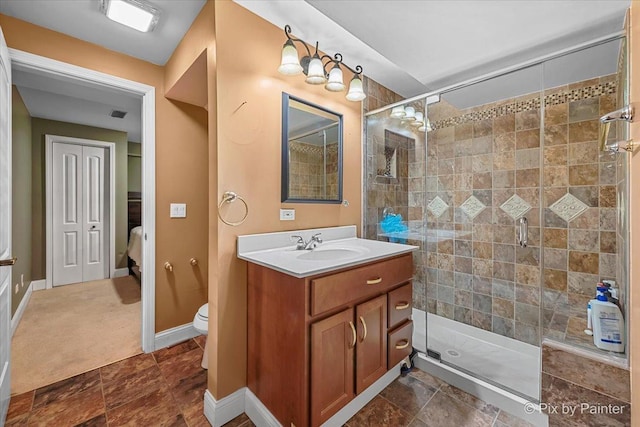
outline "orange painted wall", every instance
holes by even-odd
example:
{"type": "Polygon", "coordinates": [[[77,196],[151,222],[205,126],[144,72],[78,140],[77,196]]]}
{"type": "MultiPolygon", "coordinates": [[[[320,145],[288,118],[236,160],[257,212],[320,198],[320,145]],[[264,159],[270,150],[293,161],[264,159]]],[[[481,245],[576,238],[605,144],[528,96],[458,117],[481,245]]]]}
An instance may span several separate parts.
{"type": "Polygon", "coordinates": [[[208,242],[206,232],[208,221],[207,181],[208,177],[208,142],[207,135],[208,115],[204,109],[181,103],[170,101],[163,97],[165,69],[159,66],[10,17],[0,14],[0,23],[9,47],[154,86],[156,90],[156,245],[156,332],[191,322],[198,307],[206,301],[208,242]],[[188,217],[184,219],[169,219],[169,206],[171,202],[188,203],[188,217]],[[174,274],[167,274],[162,266],[165,261],[171,261],[174,265],[174,274]],[[188,262],[192,256],[200,261],[200,267],[194,270],[188,262]]]}
{"type": "MultiPolygon", "coordinates": [[[[630,179],[630,201],[629,211],[631,240],[630,263],[630,307],[628,319],[630,332],[629,342],[631,381],[631,395],[632,425],[640,425],[640,224],[638,220],[640,213],[640,152],[636,152],[631,156],[630,179]]],[[[631,126],[631,138],[636,144],[640,144],[640,121],[639,117],[640,111],[640,2],[632,1],[630,11],[630,64],[631,68],[630,81],[630,100],[635,110],[635,118],[631,126]]]]}
{"type": "MultiPolygon", "coordinates": [[[[216,314],[210,317],[209,337],[215,344],[210,346],[210,362],[214,361],[213,369],[209,368],[209,388],[218,400],[246,384],[246,262],[236,259],[236,239],[238,235],[350,224],[360,225],[361,211],[361,150],[362,144],[361,103],[347,101],[344,93],[330,93],[321,86],[307,85],[301,76],[283,76],[277,72],[281,49],[285,40],[284,31],[231,1],[215,1],[216,54],[217,64],[217,136],[209,135],[217,140],[217,187],[210,187],[210,200],[219,201],[224,191],[231,190],[241,195],[248,203],[250,212],[245,223],[237,227],[229,227],[218,220],[218,273],[210,276],[210,299],[215,300],[216,314]],[[281,167],[281,99],[283,91],[343,114],[344,124],[344,170],[343,195],[350,203],[348,207],[332,204],[284,204],[280,203],[281,167]],[[279,221],[279,208],[295,208],[296,221],[279,221]]],[[[239,202],[222,210],[228,220],[237,220],[243,214],[239,202]]],[[[346,83],[352,77],[345,75],[346,83]]]]}

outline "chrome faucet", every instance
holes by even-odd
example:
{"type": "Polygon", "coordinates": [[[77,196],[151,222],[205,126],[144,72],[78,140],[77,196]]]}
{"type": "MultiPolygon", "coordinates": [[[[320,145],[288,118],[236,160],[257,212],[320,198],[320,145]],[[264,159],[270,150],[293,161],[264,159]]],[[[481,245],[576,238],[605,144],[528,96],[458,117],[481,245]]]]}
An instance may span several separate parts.
{"type": "Polygon", "coordinates": [[[320,237],[321,233],[314,234],[307,243],[302,236],[297,235],[293,235],[289,238],[293,239],[291,240],[296,239],[296,250],[313,250],[319,244],[323,242],[320,237]]]}

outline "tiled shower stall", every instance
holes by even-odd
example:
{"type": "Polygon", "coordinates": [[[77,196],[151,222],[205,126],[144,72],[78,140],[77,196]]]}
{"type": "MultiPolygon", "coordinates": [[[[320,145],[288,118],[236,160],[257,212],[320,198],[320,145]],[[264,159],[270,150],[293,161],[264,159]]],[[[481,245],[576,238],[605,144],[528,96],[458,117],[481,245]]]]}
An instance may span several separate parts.
{"type": "MultiPolygon", "coordinates": [[[[582,348],[624,367],[626,354],[607,353],[594,347],[592,337],[585,334],[587,302],[594,297],[596,284],[608,278],[617,282],[621,307],[625,312],[628,275],[628,229],[625,208],[628,190],[627,153],[606,153],[599,148],[599,117],[626,104],[626,60],[624,39],[618,39],[482,81],[416,99],[403,104],[424,112],[430,123],[422,129],[409,121],[392,117],[388,108],[369,114],[365,122],[365,217],[363,234],[366,238],[401,241],[420,247],[414,253],[413,308],[427,313],[426,324],[432,319],[446,319],[522,343],[530,354],[534,352],[533,369],[539,370],[542,343],[544,339],[582,348]],[[610,64],[588,66],[569,76],[562,73],[568,62],[588,60],[591,49],[609,49],[615,53],[610,64]],[[384,215],[400,214],[409,231],[391,234],[383,226],[384,215]],[[528,225],[527,245],[519,244],[520,219],[525,217],[528,225]]],[[[365,83],[371,100],[364,112],[402,101],[400,97],[370,80],[365,83]]],[[[609,142],[624,139],[623,124],[611,127],[609,142]]],[[[508,385],[509,390],[536,400],[540,398],[540,390],[523,392],[508,385]]],[[[464,372],[484,376],[473,367],[462,366],[464,372]]],[[[517,372],[520,361],[515,358],[509,362],[517,372]]],[[[425,341],[428,349],[430,332],[422,331],[425,341]]],[[[461,361],[454,357],[447,361],[454,365],[461,361]]],[[[489,378],[490,382],[500,385],[503,381],[489,378]]]]}

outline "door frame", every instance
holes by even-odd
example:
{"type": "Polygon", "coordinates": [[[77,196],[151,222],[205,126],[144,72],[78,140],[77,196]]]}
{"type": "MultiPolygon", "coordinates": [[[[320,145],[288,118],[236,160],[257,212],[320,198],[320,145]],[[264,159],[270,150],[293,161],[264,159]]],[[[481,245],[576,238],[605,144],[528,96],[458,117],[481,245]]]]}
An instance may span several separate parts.
{"type": "Polygon", "coordinates": [[[108,254],[109,258],[108,271],[108,278],[114,278],[116,273],[115,262],[115,255],[116,251],[115,242],[115,174],[115,155],[116,143],[110,142],[46,134],[45,137],[45,157],[46,225],[45,231],[46,239],[46,268],[45,289],[53,289],[53,230],[54,226],[53,221],[53,143],[63,143],[73,145],[97,147],[106,149],[108,152],[109,166],[108,174],[109,191],[105,195],[104,199],[109,201],[109,206],[108,213],[109,219],[108,254]]]}
{"type": "Polygon", "coordinates": [[[155,101],[155,87],[145,84],[55,60],[15,49],[9,47],[9,53],[13,67],[20,69],[57,76],[76,81],[81,84],[87,84],[129,93],[141,97],[142,103],[141,132],[142,164],[142,218],[143,230],[142,251],[143,261],[141,286],[142,302],[141,341],[142,350],[147,353],[155,351],[155,236],[156,222],[155,215],[156,209],[155,202],[156,198],[155,173],[155,118],[156,114],[155,101]]]}

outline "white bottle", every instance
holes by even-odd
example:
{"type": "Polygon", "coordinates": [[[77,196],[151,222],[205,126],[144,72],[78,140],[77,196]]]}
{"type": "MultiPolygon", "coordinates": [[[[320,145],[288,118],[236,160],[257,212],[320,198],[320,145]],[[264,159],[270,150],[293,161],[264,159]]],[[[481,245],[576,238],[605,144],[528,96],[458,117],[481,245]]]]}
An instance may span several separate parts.
{"type": "Polygon", "coordinates": [[[609,351],[623,353],[625,348],[624,339],[624,320],[621,312],[618,306],[614,303],[608,302],[606,296],[600,294],[596,299],[590,301],[591,305],[592,323],[594,343],[598,348],[609,351]]]}

